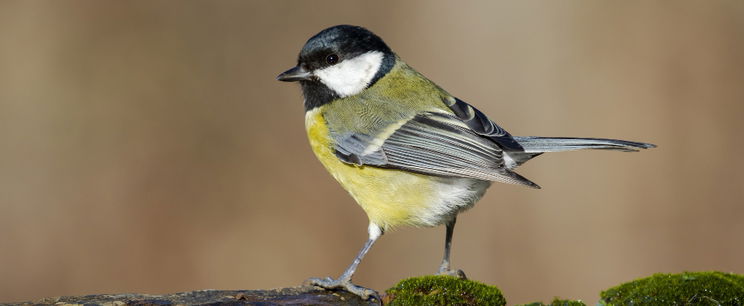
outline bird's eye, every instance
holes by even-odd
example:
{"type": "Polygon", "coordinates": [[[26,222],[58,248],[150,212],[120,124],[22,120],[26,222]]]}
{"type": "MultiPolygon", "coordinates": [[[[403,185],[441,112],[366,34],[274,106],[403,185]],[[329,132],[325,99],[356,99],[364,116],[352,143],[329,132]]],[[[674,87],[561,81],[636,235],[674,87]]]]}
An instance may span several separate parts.
{"type": "Polygon", "coordinates": [[[331,65],[332,65],[338,62],[339,57],[335,54],[330,54],[326,56],[326,62],[331,65]]]}

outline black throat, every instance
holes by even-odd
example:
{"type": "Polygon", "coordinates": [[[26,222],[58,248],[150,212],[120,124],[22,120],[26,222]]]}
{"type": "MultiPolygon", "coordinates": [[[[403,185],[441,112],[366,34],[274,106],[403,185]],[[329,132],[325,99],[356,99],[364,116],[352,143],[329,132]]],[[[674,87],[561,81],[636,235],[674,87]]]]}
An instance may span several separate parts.
{"type": "MultiPolygon", "coordinates": [[[[306,112],[315,108],[329,103],[340,98],[338,94],[329,88],[319,80],[316,78],[311,79],[313,80],[300,81],[300,83],[305,101],[303,102],[306,112]]],[[[396,61],[395,53],[385,53],[381,65],[379,69],[366,88],[369,88],[373,86],[383,77],[392,70],[396,61]]]]}
{"type": "Polygon", "coordinates": [[[301,81],[300,82],[304,98],[304,104],[305,112],[328,103],[339,98],[339,96],[332,90],[318,80],[314,78],[313,80],[301,81]]]}

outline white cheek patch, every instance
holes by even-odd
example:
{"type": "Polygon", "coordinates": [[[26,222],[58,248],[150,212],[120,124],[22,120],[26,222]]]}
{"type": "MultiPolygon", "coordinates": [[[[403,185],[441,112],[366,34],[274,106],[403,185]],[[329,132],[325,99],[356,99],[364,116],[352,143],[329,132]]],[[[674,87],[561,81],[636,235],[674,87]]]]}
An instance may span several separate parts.
{"type": "Polygon", "coordinates": [[[345,97],[357,94],[366,88],[379,70],[383,59],[383,53],[378,51],[371,51],[353,58],[345,60],[335,65],[315,71],[314,75],[318,77],[322,83],[335,92],[341,97],[345,97]]]}

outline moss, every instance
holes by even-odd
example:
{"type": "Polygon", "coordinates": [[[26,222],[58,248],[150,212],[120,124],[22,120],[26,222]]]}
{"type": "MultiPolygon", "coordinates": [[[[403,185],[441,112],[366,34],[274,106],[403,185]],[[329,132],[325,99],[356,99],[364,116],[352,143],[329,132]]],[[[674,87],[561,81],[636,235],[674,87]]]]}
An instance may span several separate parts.
{"type": "Polygon", "coordinates": [[[744,275],[716,272],[687,272],[679,274],[655,274],[650,277],[640,279],[611,288],[601,293],[600,305],[744,305],[744,275]]]}
{"type": "Polygon", "coordinates": [[[541,302],[535,302],[527,304],[519,305],[517,306],[586,306],[586,304],[579,300],[565,300],[557,298],[556,298],[549,304],[545,304],[541,302]]]}
{"type": "Polygon", "coordinates": [[[506,301],[498,288],[469,280],[465,280],[450,276],[425,276],[406,279],[386,291],[386,295],[383,299],[385,305],[500,305],[505,305],[506,301]]]}

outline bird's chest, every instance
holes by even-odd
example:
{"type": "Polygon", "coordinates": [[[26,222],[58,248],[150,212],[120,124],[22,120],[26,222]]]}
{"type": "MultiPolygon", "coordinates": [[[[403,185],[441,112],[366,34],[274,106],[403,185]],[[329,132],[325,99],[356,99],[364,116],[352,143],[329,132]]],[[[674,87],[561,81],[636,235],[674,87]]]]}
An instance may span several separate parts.
{"type": "Polygon", "coordinates": [[[308,138],[312,149],[318,159],[328,171],[350,194],[366,212],[371,222],[386,228],[402,225],[425,226],[434,226],[446,221],[453,214],[463,208],[470,206],[475,198],[479,198],[486,189],[478,187],[479,181],[468,179],[434,177],[398,170],[346,164],[340,161],[335,155],[333,144],[328,127],[320,109],[307,111],[305,121],[308,138]]]}

